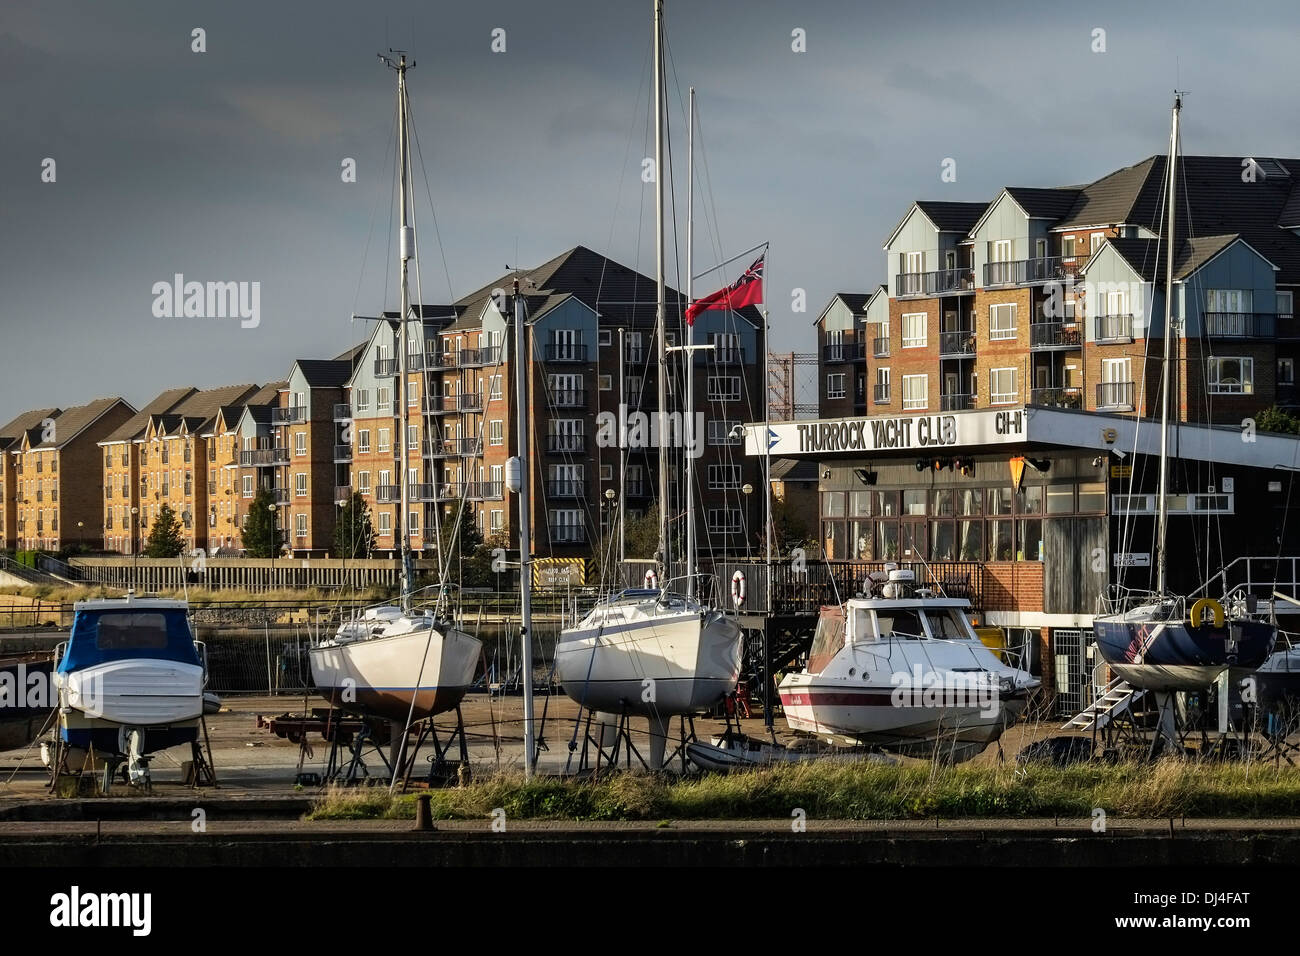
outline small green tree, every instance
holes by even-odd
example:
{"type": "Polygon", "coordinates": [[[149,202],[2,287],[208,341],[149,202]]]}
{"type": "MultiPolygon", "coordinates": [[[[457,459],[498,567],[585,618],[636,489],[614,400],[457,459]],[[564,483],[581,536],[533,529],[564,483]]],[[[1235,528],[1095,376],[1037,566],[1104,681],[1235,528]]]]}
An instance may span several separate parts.
{"type": "Polygon", "coordinates": [[[1257,431],[1295,435],[1300,434],[1300,419],[1276,406],[1272,406],[1258,414],[1255,419],[1257,431]]]}
{"type": "Polygon", "coordinates": [[[774,542],[780,554],[789,554],[793,548],[802,548],[806,551],[811,549],[815,543],[814,531],[809,527],[805,516],[783,498],[774,496],[772,502],[772,517],[774,542]]]}
{"type": "Polygon", "coordinates": [[[179,521],[173,509],[167,504],[163,504],[150,530],[145,549],[145,556],[151,558],[172,558],[181,554],[185,546],[179,521]]]}
{"type": "Polygon", "coordinates": [[[657,504],[649,508],[640,518],[627,518],[624,533],[624,542],[625,554],[628,559],[654,559],[659,547],[659,513],[657,504]]]}
{"type": "Polygon", "coordinates": [[[341,506],[335,529],[334,556],[338,558],[369,558],[373,552],[375,547],[375,534],[368,507],[360,492],[353,492],[351,498],[341,506]]]}
{"type": "Polygon", "coordinates": [[[260,489],[252,500],[242,530],[243,546],[248,557],[253,558],[275,558],[280,552],[280,542],[281,536],[278,524],[278,515],[272,511],[275,502],[269,489],[260,489]]]}

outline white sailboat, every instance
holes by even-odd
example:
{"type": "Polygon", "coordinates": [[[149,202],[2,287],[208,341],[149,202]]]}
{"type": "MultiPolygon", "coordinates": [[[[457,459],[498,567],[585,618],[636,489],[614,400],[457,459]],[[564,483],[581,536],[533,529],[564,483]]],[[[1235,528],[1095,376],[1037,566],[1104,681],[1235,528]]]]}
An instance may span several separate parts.
{"type": "MultiPolygon", "coordinates": [[[[335,634],[309,648],[313,680],[318,692],[333,704],[347,710],[409,724],[456,708],[470,686],[481,651],[481,641],[456,627],[439,599],[432,610],[412,608],[411,553],[406,524],[411,489],[405,478],[407,460],[406,427],[396,430],[401,496],[401,504],[395,524],[402,562],[402,606],[387,605],[371,608],[358,617],[343,623],[335,634]]],[[[405,53],[396,60],[380,56],[398,75],[400,201],[401,215],[399,250],[401,312],[398,347],[400,381],[406,382],[408,367],[408,325],[412,315],[408,275],[409,263],[415,252],[414,229],[408,223],[410,160],[405,53]]]]}
{"type": "MultiPolygon", "coordinates": [[[[668,719],[674,716],[702,713],[735,689],[739,677],[744,638],[736,617],[713,608],[695,596],[693,576],[688,575],[683,594],[672,591],[666,572],[670,566],[668,455],[661,447],[659,465],[660,538],[660,587],[626,589],[597,604],[577,625],[562,630],[556,647],[556,672],[567,696],[591,712],[648,717],[651,731],[650,766],[661,766],[668,719]]],[[[656,176],[656,334],[658,345],[658,394],[661,425],[668,421],[664,203],[663,175],[656,176]]],[[[666,119],[661,0],[654,0],[654,56],[656,126],[655,169],[663,170],[663,144],[666,119]]],[[[694,557],[689,545],[686,564],[691,569],[694,557]]],[[[669,429],[661,426],[658,434],[669,435],[669,429]]]]}

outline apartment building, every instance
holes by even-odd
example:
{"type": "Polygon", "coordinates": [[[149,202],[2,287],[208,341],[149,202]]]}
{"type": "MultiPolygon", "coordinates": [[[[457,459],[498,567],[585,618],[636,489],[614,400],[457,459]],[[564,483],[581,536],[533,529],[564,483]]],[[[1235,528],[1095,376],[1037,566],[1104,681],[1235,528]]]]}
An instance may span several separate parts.
{"type": "Polygon", "coordinates": [[[46,408],[27,411],[0,427],[0,548],[13,551],[17,544],[18,497],[17,459],[9,453],[30,430],[39,433],[42,423],[50,421],[62,411],[57,408],[46,408]]]}
{"type": "Polygon", "coordinates": [[[868,336],[869,332],[878,333],[883,326],[887,327],[889,296],[883,285],[868,293],[837,292],[814,323],[820,367],[823,372],[818,390],[818,417],[838,417],[867,414],[870,393],[865,360],[869,350],[880,344],[868,336]]]}
{"type": "Polygon", "coordinates": [[[238,556],[242,550],[242,530],[247,511],[242,493],[244,473],[255,479],[257,470],[251,466],[245,468],[241,463],[242,442],[239,428],[246,408],[260,409],[260,415],[269,422],[272,408],[278,407],[284,382],[267,384],[242,402],[221,407],[205,434],[208,472],[206,509],[208,529],[208,551],[216,556],[238,556]]]}
{"type": "MultiPolygon", "coordinates": [[[[863,414],[860,404],[846,412],[856,376],[863,375],[870,393],[866,414],[890,415],[1029,405],[1151,415],[1157,411],[1163,337],[1165,247],[1161,242],[1166,158],[1154,156],[1081,187],[1003,189],[989,202],[914,202],[885,242],[887,308],[836,295],[819,320],[822,414],[863,414]],[[841,345],[864,322],[872,346],[859,352],[841,345]]],[[[1270,406],[1296,407],[1294,368],[1300,337],[1292,305],[1300,276],[1300,159],[1187,156],[1180,161],[1178,232],[1174,242],[1173,396],[1180,421],[1236,424],[1270,406]]]]}
{"type": "Polygon", "coordinates": [[[208,549],[211,532],[208,504],[210,484],[218,477],[209,466],[214,422],[222,408],[256,394],[257,385],[244,384],[204,390],[189,386],[165,391],[100,442],[103,465],[102,547],[125,554],[141,553],[146,544],[150,527],[165,504],[180,520],[186,550],[208,549]]]}
{"type": "Polygon", "coordinates": [[[101,536],[105,490],[100,441],[134,415],[136,410],[120,397],[110,397],[61,411],[26,428],[5,452],[14,471],[14,546],[29,549],[59,550],[66,546],[97,546],[101,536]]]}
{"type": "MultiPolygon", "coordinates": [[[[528,317],[533,550],[539,555],[587,556],[620,507],[632,518],[648,512],[657,496],[657,451],[635,415],[656,410],[655,281],[584,247],[576,247],[533,269],[504,275],[451,305],[424,305],[408,339],[407,381],[399,382],[397,322],[378,324],[348,385],[348,401],[338,421],[353,437],[338,457],[350,459],[350,479],[341,490],[358,490],[371,505],[380,550],[396,551],[401,481],[407,481],[410,506],[404,523],[413,549],[433,548],[438,521],[446,523],[464,506],[486,539],[509,531],[513,506],[505,487],[506,462],[517,452],[510,291],[517,279],[528,317]],[[618,422],[631,420],[635,448],[620,448],[618,422]],[[399,428],[404,430],[407,461],[399,461],[399,428]]],[[[762,528],[759,467],[746,462],[732,428],[762,416],[762,321],[753,309],[738,313],[706,312],[696,321],[692,342],[714,346],[694,354],[698,451],[694,500],[702,548],[735,552],[753,544],[762,528]]],[[[670,292],[670,343],[684,342],[682,296],[670,292]]],[[[672,406],[680,407],[686,364],[674,358],[669,388],[672,406]]],[[[679,481],[673,481],[669,506],[672,517],[682,519],[686,507],[679,481]]],[[[682,475],[683,450],[672,450],[672,475],[682,475]]]]}

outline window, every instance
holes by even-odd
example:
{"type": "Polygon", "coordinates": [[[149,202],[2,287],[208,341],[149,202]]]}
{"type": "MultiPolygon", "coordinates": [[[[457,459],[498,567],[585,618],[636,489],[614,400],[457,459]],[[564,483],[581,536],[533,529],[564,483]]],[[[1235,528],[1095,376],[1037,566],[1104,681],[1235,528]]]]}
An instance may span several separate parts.
{"type": "Polygon", "coordinates": [[[371,449],[370,440],[370,430],[360,430],[357,434],[357,444],[359,453],[369,453],[371,449]]]}
{"type": "Polygon", "coordinates": [[[1069,258],[1076,256],[1075,247],[1076,240],[1074,236],[1067,235],[1062,237],[1062,257],[1069,258]]]}
{"type": "Polygon", "coordinates": [[[295,455],[299,457],[307,456],[307,436],[306,432],[298,432],[294,434],[295,455]]]}
{"type": "Polygon", "coordinates": [[[503,433],[503,420],[491,420],[489,423],[489,444],[493,446],[498,446],[502,445],[504,440],[503,433]]]}
{"type": "Polygon", "coordinates": [[[1104,232],[1092,232],[1089,238],[1090,242],[1089,251],[1090,256],[1095,255],[1105,238],[1104,232]]]}
{"type": "Polygon", "coordinates": [[[995,240],[990,243],[990,261],[997,263],[1003,263],[1011,261],[1012,251],[1012,244],[1011,240],[995,240]]]}
{"type": "Polygon", "coordinates": [[[990,370],[990,404],[1011,404],[1016,402],[1018,398],[1016,376],[1017,368],[1012,367],[1008,368],[995,368],[990,370]]]}
{"type": "Polygon", "coordinates": [[[845,373],[827,374],[826,395],[827,399],[839,399],[845,397],[845,373]]]}
{"type": "Polygon", "coordinates": [[[727,508],[723,509],[708,509],[707,516],[707,526],[710,533],[739,533],[742,529],[742,521],[740,509],[727,508]]]}
{"type": "Polygon", "coordinates": [[[358,389],[354,392],[355,406],[355,411],[359,413],[369,411],[370,405],[370,389],[358,389]]]}
{"type": "Polygon", "coordinates": [[[361,471],[357,473],[357,491],[363,494],[368,494],[371,489],[370,479],[372,474],[368,471],[361,471]]]}
{"type": "Polygon", "coordinates": [[[1253,358],[1245,357],[1234,357],[1230,358],[1211,358],[1207,360],[1209,389],[1210,394],[1253,394],[1253,358]]]}
{"type": "Polygon", "coordinates": [[[1035,240],[1035,257],[1041,259],[1047,257],[1047,239],[1040,238],[1035,240]]]}
{"type": "Polygon", "coordinates": [[[406,444],[408,449],[414,449],[418,448],[420,443],[419,434],[419,426],[413,424],[407,426],[406,435],[406,444]]]}
{"type": "Polygon", "coordinates": [[[928,407],[928,376],[924,374],[918,375],[906,375],[902,376],[903,390],[902,406],[904,410],[924,409],[928,407]]]}
{"type": "Polygon", "coordinates": [[[920,348],[925,347],[927,338],[927,313],[910,313],[902,315],[902,348],[920,348]]]}
{"type": "Polygon", "coordinates": [[[490,377],[489,383],[490,389],[489,400],[499,400],[503,398],[502,385],[502,377],[499,373],[490,377]]]}
{"type": "Polygon", "coordinates": [[[410,511],[408,514],[408,521],[407,532],[412,535],[418,535],[420,531],[420,511],[410,511]]]}
{"type": "Polygon", "coordinates": [[[295,536],[299,539],[305,539],[308,534],[308,516],[305,514],[299,514],[295,516],[295,536]]]}
{"type": "Polygon", "coordinates": [[[740,378],[736,376],[709,376],[707,380],[707,401],[738,401],[741,396],[740,378]]]}
{"type": "Polygon", "coordinates": [[[924,271],[924,252],[907,252],[903,254],[903,272],[909,274],[916,274],[924,271]]]}
{"type": "Polygon", "coordinates": [[[608,329],[602,329],[598,331],[598,346],[610,346],[612,343],[612,331],[608,329]]]}
{"type": "Polygon", "coordinates": [[[254,477],[250,475],[242,476],[242,497],[250,499],[254,497],[254,477]]]}
{"type": "Polygon", "coordinates": [[[497,509],[489,512],[489,531],[492,533],[500,533],[504,527],[504,510],[497,509]]]}
{"type": "Polygon", "coordinates": [[[391,451],[391,430],[388,428],[380,428],[378,431],[378,452],[382,453],[391,451]]]}
{"type": "Polygon", "coordinates": [[[1277,312],[1280,318],[1291,318],[1293,314],[1293,291],[1278,291],[1276,295],[1277,299],[1277,312]]]}
{"type": "Polygon", "coordinates": [[[376,396],[376,413],[385,413],[391,411],[391,388],[387,386],[377,388],[376,396]]]}
{"type": "Polygon", "coordinates": [[[1294,358],[1278,358],[1277,365],[1276,384],[1280,386],[1287,386],[1294,385],[1295,381],[1294,376],[1294,358]]]}
{"type": "Polygon", "coordinates": [[[418,384],[414,382],[408,382],[406,390],[408,407],[414,408],[419,406],[418,384]]]}
{"type": "Polygon", "coordinates": [[[711,420],[707,424],[707,440],[709,445],[732,445],[739,444],[741,439],[731,438],[731,431],[737,426],[741,424],[739,420],[711,420]]]}
{"type": "Polygon", "coordinates": [[[387,511],[381,511],[378,515],[378,526],[379,534],[385,536],[390,536],[392,532],[392,513],[387,511]]]}
{"type": "Polygon", "coordinates": [[[298,497],[307,497],[307,480],[308,476],[307,473],[297,473],[295,476],[295,495],[298,497]]]}
{"type": "Polygon", "coordinates": [[[598,376],[598,386],[601,391],[607,391],[612,389],[612,376],[608,374],[603,374],[598,376]]]}
{"type": "Polygon", "coordinates": [[[709,490],[722,490],[739,489],[741,481],[741,469],[739,465],[709,465],[708,472],[709,490]]]}
{"type": "Polygon", "coordinates": [[[990,306],[990,340],[999,340],[1014,339],[1016,335],[1016,303],[1003,303],[990,306]]]}
{"type": "Polygon", "coordinates": [[[601,464],[599,473],[601,482],[613,481],[613,464],[601,464]]]}

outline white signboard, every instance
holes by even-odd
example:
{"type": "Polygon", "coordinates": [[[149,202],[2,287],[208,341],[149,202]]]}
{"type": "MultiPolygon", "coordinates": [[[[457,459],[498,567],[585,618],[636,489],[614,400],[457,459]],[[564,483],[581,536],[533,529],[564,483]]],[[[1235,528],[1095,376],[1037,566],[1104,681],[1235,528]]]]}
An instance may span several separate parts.
{"type": "Polygon", "coordinates": [[[752,425],[746,428],[746,452],[750,455],[762,455],[768,452],[774,457],[869,453],[881,451],[927,451],[1024,442],[1027,434],[1027,418],[1024,408],[881,417],[848,418],[752,425]]]}
{"type": "Polygon", "coordinates": [[[1113,566],[1117,568],[1124,567],[1150,567],[1150,553],[1113,553],[1113,566]]]}

